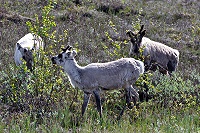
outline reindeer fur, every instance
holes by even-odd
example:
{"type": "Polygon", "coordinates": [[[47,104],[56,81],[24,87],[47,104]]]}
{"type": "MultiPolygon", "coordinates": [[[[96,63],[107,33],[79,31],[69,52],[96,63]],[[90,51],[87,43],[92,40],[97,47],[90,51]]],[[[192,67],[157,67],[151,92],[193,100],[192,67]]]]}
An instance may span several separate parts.
{"type": "Polygon", "coordinates": [[[22,60],[20,59],[24,59],[26,62],[27,68],[31,70],[32,70],[33,56],[32,54],[33,50],[38,50],[41,46],[42,48],[44,44],[43,43],[42,38],[34,34],[30,33],[27,34],[19,40],[16,44],[14,56],[15,63],[16,65],[20,65],[22,64],[22,60]]]}
{"type": "Polygon", "coordinates": [[[143,54],[145,58],[144,62],[145,66],[145,70],[149,70],[152,65],[155,64],[159,66],[161,68],[171,73],[173,71],[175,71],[178,65],[179,61],[179,51],[170,47],[166,45],[149,39],[150,38],[144,37],[146,30],[143,30],[144,25],[142,25],[140,31],[136,34],[130,31],[127,32],[127,34],[130,38],[132,43],[129,55],[136,54],[136,56],[139,52],[139,48],[144,48],[143,54]]]}
{"type": "Polygon", "coordinates": [[[52,60],[53,64],[56,64],[63,67],[65,72],[66,72],[71,83],[73,87],[76,87],[84,91],[84,101],[82,107],[82,115],[83,115],[87,107],[91,94],[93,94],[94,95],[96,99],[97,109],[101,117],[102,115],[102,111],[100,95],[100,89],[104,90],[108,90],[124,88],[126,89],[126,100],[129,105],[132,99],[134,102],[138,100],[139,96],[137,92],[133,87],[132,85],[139,77],[144,71],[144,65],[142,61],[136,60],[133,58],[122,58],[118,60],[110,62],[102,63],[95,63],[89,64],[85,66],[79,66],[76,61],[74,57],[76,56],[76,51],[71,51],[71,46],[67,46],[67,48],[62,50],[64,51],[63,52],[56,56],[52,57],[52,60]]]}

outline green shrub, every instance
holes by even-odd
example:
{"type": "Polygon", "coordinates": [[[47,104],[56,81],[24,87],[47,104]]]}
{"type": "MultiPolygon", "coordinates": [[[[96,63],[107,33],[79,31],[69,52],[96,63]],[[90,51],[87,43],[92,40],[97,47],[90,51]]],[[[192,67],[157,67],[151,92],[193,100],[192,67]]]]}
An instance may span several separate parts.
{"type": "Polygon", "coordinates": [[[199,79],[200,75],[197,73],[191,73],[190,77],[192,78],[188,79],[184,79],[183,75],[182,74],[177,72],[175,74],[174,72],[172,76],[161,75],[157,72],[156,72],[152,81],[155,86],[156,87],[149,92],[154,96],[153,101],[157,104],[163,107],[166,107],[177,110],[183,110],[181,109],[191,108],[197,106],[199,103],[199,95],[198,93],[199,89],[200,89],[198,84],[194,84],[194,82],[199,82],[199,79]]]}
{"type": "Polygon", "coordinates": [[[61,39],[65,39],[68,33],[64,30],[65,34],[59,38],[55,38],[56,31],[53,30],[56,25],[55,20],[54,22],[54,17],[50,15],[51,9],[52,11],[54,5],[53,1],[49,1],[48,5],[43,8],[42,12],[42,16],[41,20],[36,14],[36,23],[27,22],[27,25],[32,33],[34,33],[42,37],[45,43],[44,49],[39,49],[39,57],[37,52],[33,52],[34,61],[33,72],[30,72],[27,68],[24,61],[23,66],[13,66],[9,65],[8,69],[0,72],[2,76],[0,80],[1,84],[1,88],[4,88],[0,92],[0,101],[6,104],[11,106],[8,111],[21,112],[26,112],[32,115],[37,118],[46,115],[50,112],[54,111],[57,107],[56,103],[62,101],[64,97],[69,91],[66,89],[70,86],[67,86],[64,75],[63,73],[58,71],[57,67],[53,66],[51,62],[51,56],[53,55],[57,45],[61,39]]]}
{"type": "MultiPolygon", "coordinates": [[[[0,106],[0,117],[1,121],[0,126],[0,130],[7,132],[66,132],[64,131],[79,132],[135,132],[173,132],[174,130],[183,131],[190,129],[193,131],[199,131],[199,114],[200,110],[199,105],[200,77],[198,71],[184,71],[184,74],[177,72],[171,77],[157,73],[144,73],[135,84],[139,90],[145,90],[144,85],[146,84],[152,99],[148,102],[138,103],[140,105],[131,109],[127,109],[122,117],[121,121],[116,120],[125,103],[124,92],[123,90],[108,92],[102,94],[103,120],[100,119],[96,108],[95,101],[92,97],[88,106],[87,111],[84,117],[80,117],[82,98],[83,91],[72,89],[65,74],[61,72],[59,67],[52,65],[50,58],[58,52],[63,43],[68,38],[68,32],[64,30],[64,35],[59,35],[55,28],[57,26],[54,20],[54,16],[51,16],[51,11],[57,3],[51,1],[42,9],[42,17],[35,16],[36,23],[27,22],[30,31],[41,36],[45,42],[45,48],[40,50],[40,57],[34,52],[34,69],[32,73],[27,69],[25,64],[19,67],[8,65],[5,69],[0,72],[0,106]],[[6,121],[10,125],[4,124],[6,121]]],[[[75,40],[69,41],[75,42],[74,46],[79,49],[84,49],[82,52],[83,56],[87,57],[91,56],[89,61],[114,60],[119,58],[128,56],[128,51],[127,40],[123,41],[117,41],[111,37],[106,30],[110,30],[104,25],[108,25],[118,35],[117,25],[115,19],[111,18],[108,22],[104,22],[104,19],[99,16],[97,21],[92,18],[85,20],[90,26],[84,28],[77,33],[72,33],[75,40]],[[101,34],[90,36],[86,34],[92,24],[92,30],[102,30],[106,38],[103,42],[101,34]]],[[[84,24],[79,17],[80,11],[85,9],[84,5],[79,5],[78,9],[74,14],[76,15],[70,28],[79,27],[78,23],[84,24]]],[[[140,12],[138,16],[134,15],[134,20],[131,20],[133,24],[133,29],[140,29],[141,17],[140,12]]],[[[155,34],[159,34],[158,30],[151,17],[150,24],[156,27],[155,34]]],[[[141,53],[136,59],[144,60],[141,53]]],[[[65,2],[61,2],[65,7],[61,7],[63,11],[66,9],[65,2]]],[[[128,6],[126,10],[130,11],[133,7],[128,6]]],[[[65,20],[67,23],[68,16],[64,14],[65,20]]],[[[74,6],[72,2],[68,10],[74,6]]],[[[93,3],[92,9],[95,8],[95,4],[93,3]]],[[[92,2],[88,1],[88,5],[92,2]]],[[[84,63],[88,63],[84,59],[84,63]]],[[[94,34],[96,32],[90,32],[94,34]]]]}

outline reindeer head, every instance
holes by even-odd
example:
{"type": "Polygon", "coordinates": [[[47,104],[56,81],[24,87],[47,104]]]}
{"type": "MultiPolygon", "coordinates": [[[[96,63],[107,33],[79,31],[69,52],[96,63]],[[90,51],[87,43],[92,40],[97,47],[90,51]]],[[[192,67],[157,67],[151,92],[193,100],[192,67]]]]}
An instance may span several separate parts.
{"type": "Polygon", "coordinates": [[[144,37],[146,30],[143,30],[144,26],[145,25],[142,25],[140,31],[137,33],[133,33],[132,31],[128,31],[126,34],[130,37],[130,41],[132,42],[132,48],[130,52],[130,54],[132,54],[132,50],[134,50],[134,53],[139,53],[140,44],[141,44],[143,36],[144,37]]]}
{"type": "Polygon", "coordinates": [[[23,48],[19,43],[17,43],[17,47],[21,54],[23,59],[26,61],[27,68],[31,70],[32,68],[33,57],[33,53],[32,53],[34,49],[33,48],[31,49],[27,48],[23,48]]]}
{"type": "Polygon", "coordinates": [[[68,45],[66,48],[62,48],[63,52],[57,55],[58,56],[53,56],[51,59],[53,64],[56,64],[60,66],[64,66],[67,60],[73,60],[76,55],[76,51],[75,50],[71,51],[72,47],[73,46],[68,45]]]}

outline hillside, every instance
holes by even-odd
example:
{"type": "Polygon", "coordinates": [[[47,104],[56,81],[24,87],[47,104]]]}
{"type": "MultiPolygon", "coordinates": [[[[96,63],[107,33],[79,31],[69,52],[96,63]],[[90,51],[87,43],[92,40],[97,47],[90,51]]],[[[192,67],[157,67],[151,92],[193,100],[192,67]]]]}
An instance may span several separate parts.
{"type": "MultiPolygon", "coordinates": [[[[28,20],[34,25],[37,17],[41,21],[43,16],[44,6],[48,5],[48,0],[20,0],[16,1],[10,0],[0,0],[0,41],[0,69],[1,73],[0,84],[0,119],[0,129],[7,131],[14,130],[20,125],[19,130],[23,129],[24,123],[28,122],[36,124],[38,129],[35,131],[34,126],[28,126],[32,131],[39,132],[51,131],[55,128],[59,132],[64,132],[65,127],[68,131],[83,132],[89,130],[88,132],[108,132],[117,131],[121,132],[125,131],[129,132],[129,126],[136,132],[166,132],[175,131],[179,132],[191,130],[195,132],[200,131],[199,115],[200,67],[200,2],[197,0],[115,0],[110,1],[106,0],[60,0],[51,4],[52,8],[49,16],[53,16],[56,26],[51,28],[50,31],[55,31],[55,42],[46,38],[44,40],[47,47],[54,46],[52,51],[49,51],[48,55],[44,57],[47,62],[47,71],[39,67],[36,75],[31,75],[33,79],[28,78],[19,72],[15,65],[13,57],[14,55],[15,45],[18,40],[30,31],[26,23],[28,20]],[[139,107],[127,111],[125,117],[122,118],[121,126],[114,120],[123,104],[123,100],[122,91],[102,94],[105,117],[109,117],[104,121],[97,121],[98,117],[94,105],[90,104],[87,112],[88,114],[85,121],[78,119],[81,107],[82,97],[82,91],[78,91],[72,88],[65,74],[56,67],[55,71],[50,61],[50,57],[60,52],[60,48],[71,45],[78,51],[76,58],[79,64],[83,65],[94,62],[103,62],[115,60],[128,55],[131,44],[126,34],[128,30],[137,32],[142,24],[146,30],[146,37],[165,44],[180,51],[180,62],[177,70],[172,78],[161,75],[157,72],[150,74],[147,82],[149,86],[152,100],[149,102],[141,103],[139,107]],[[44,124],[48,129],[43,128],[41,124],[44,124]],[[144,124],[144,130],[139,124],[144,124]],[[20,124],[19,118],[24,120],[20,124]],[[176,122],[181,124],[176,127],[176,122]],[[35,96],[35,88],[38,92],[35,96]],[[123,130],[120,126],[127,128],[123,130]],[[82,125],[79,121],[84,121],[82,125]],[[187,126],[186,121],[190,122],[187,126]],[[13,120],[15,124],[12,126],[13,120]],[[8,126],[4,123],[9,123],[8,126]],[[82,127],[83,131],[80,131],[82,127]]],[[[94,99],[90,102],[94,104],[94,99]]]]}
{"type": "MultiPolygon", "coordinates": [[[[55,17],[57,35],[63,34],[64,30],[68,30],[68,39],[57,45],[61,45],[63,46],[67,44],[73,45],[78,44],[78,48],[84,52],[79,55],[87,56],[91,61],[102,60],[101,54],[97,55],[96,59],[90,59],[95,54],[96,55],[97,49],[100,53],[101,49],[96,48],[103,43],[109,46],[109,41],[104,32],[108,32],[111,38],[115,41],[122,41],[127,38],[125,34],[127,30],[137,31],[133,28],[137,24],[144,24],[147,31],[147,36],[153,40],[158,41],[177,49],[181,52],[179,70],[181,71],[185,71],[185,69],[192,69],[196,68],[199,71],[198,65],[200,61],[199,38],[199,2],[195,0],[185,1],[170,1],[166,2],[162,1],[127,1],[123,2],[118,0],[112,2],[102,1],[82,1],[77,5],[71,1],[60,1],[55,5],[52,13],[55,17]]],[[[5,61],[13,62],[13,59],[6,59],[6,57],[12,57],[16,41],[30,31],[29,30],[24,22],[30,19],[34,19],[35,14],[41,16],[42,7],[48,2],[30,2],[23,2],[1,1],[2,8],[0,9],[1,21],[1,69],[3,69],[5,61]],[[13,16],[10,18],[2,14],[7,14],[13,16]],[[25,17],[20,19],[20,15],[25,17]]],[[[127,51],[130,47],[130,43],[129,43],[123,45],[127,51]]],[[[111,60],[111,59],[105,57],[105,60],[111,60]]]]}

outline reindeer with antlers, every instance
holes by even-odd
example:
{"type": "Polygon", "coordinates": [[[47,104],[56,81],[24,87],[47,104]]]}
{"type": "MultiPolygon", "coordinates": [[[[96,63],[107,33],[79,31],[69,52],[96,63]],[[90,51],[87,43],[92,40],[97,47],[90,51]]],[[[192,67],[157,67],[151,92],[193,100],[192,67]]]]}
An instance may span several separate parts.
{"type": "Polygon", "coordinates": [[[169,74],[176,70],[177,67],[179,62],[179,51],[161,43],[154,41],[153,41],[146,37],[144,37],[146,30],[143,30],[144,26],[143,24],[141,27],[141,28],[138,33],[133,33],[132,31],[128,31],[127,34],[130,38],[131,44],[132,42],[131,47],[129,55],[136,54],[136,56],[139,52],[139,48],[144,48],[143,54],[145,58],[144,61],[145,67],[145,71],[150,70],[154,69],[153,68],[152,66],[156,67],[155,66],[155,65],[159,67],[161,73],[167,74],[169,71],[169,74]]]}
{"type": "MultiPolygon", "coordinates": [[[[144,66],[143,62],[140,61],[133,58],[122,58],[115,61],[108,62],[104,63],[92,63],[82,67],[78,65],[75,59],[76,54],[76,50],[72,50],[71,51],[72,47],[68,45],[66,49],[61,49],[64,51],[56,56],[52,57],[52,60],[53,64],[56,64],[63,67],[65,72],[66,72],[71,83],[73,87],[76,87],[84,91],[84,99],[82,107],[82,115],[84,115],[86,109],[90,98],[92,93],[96,99],[97,109],[100,115],[101,118],[102,116],[102,110],[100,94],[100,90],[111,90],[116,89],[125,88],[126,92],[126,101],[128,105],[129,108],[131,108],[131,102],[135,102],[138,100],[139,96],[136,90],[132,86],[139,77],[144,71],[144,66]]],[[[123,111],[126,108],[124,107],[123,111]]],[[[119,114],[122,115],[123,113],[119,114]]]]}

